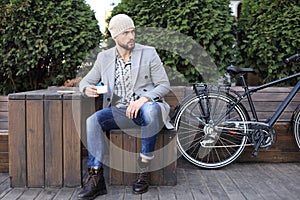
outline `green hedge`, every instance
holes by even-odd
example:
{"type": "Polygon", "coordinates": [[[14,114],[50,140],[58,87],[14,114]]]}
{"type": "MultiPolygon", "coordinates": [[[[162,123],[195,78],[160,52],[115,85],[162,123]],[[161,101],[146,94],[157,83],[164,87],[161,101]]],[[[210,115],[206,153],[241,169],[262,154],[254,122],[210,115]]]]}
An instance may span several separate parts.
{"type": "Polygon", "coordinates": [[[62,85],[65,80],[72,78],[76,76],[78,66],[81,65],[89,51],[98,45],[102,36],[96,19],[89,6],[84,3],[84,0],[66,0],[62,1],[34,0],[0,1],[0,17],[1,21],[0,30],[0,71],[1,69],[0,78],[1,83],[0,88],[0,94],[6,94],[14,92],[44,88],[50,85],[62,85]]]}
{"type": "MultiPolygon", "coordinates": [[[[241,38],[240,41],[240,53],[242,58],[239,62],[241,67],[253,67],[259,72],[260,76],[264,82],[274,80],[300,71],[299,63],[290,64],[288,67],[284,67],[282,60],[287,56],[300,52],[300,0],[294,0],[285,1],[279,0],[265,0],[247,1],[243,1],[241,15],[239,22],[239,29],[241,38]]],[[[289,83],[294,84],[295,80],[289,83]]]]}

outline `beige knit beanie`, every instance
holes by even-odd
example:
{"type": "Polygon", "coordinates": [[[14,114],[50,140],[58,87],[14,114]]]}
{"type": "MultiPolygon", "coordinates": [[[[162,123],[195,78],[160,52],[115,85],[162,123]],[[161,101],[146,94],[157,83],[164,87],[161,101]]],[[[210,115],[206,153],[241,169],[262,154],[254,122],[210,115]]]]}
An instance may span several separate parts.
{"type": "Polygon", "coordinates": [[[111,18],[108,29],[110,31],[112,38],[114,38],[118,36],[121,33],[126,30],[130,28],[135,28],[133,20],[128,16],[124,14],[118,14],[111,18]]]}

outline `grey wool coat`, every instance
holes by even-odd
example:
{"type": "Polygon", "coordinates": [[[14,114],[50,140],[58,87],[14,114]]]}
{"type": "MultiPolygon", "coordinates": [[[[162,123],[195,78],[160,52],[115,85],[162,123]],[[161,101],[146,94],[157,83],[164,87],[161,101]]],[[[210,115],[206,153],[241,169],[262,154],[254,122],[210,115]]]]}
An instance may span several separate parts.
{"type": "MultiPolygon", "coordinates": [[[[170,106],[164,101],[164,97],[170,90],[170,85],[167,74],[159,57],[154,47],[146,46],[140,44],[136,44],[131,54],[131,58],[132,66],[131,73],[133,85],[133,92],[138,96],[144,96],[149,98],[154,101],[157,101],[161,107],[162,115],[166,128],[171,129],[173,128],[172,124],[169,121],[169,116],[170,106]]],[[[95,64],[85,77],[80,81],[79,88],[82,93],[84,88],[90,85],[95,85],[101,81],[108,86],[108,92],[104,94],[103,99],[103,108],[110,106],[112,101],[114,92],[115,76],[116,46],[105,51],[99,53],[96,60],[95,64]]]]}

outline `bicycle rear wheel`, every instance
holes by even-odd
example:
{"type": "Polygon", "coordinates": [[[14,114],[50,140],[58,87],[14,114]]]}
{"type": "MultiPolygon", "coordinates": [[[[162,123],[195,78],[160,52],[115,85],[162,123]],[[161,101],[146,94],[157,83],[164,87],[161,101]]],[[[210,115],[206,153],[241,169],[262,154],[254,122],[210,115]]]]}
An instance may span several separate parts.
{"type": "Polygon", "coordinates": [[[294,133],[295,139],[299,148],[300,148],[300,110],[298,110],[298,113],[297,111],[294,117],[294,133]]]}
{"type": "Polygon", "coordinates": [[[177,131],[177,146],[183,156],[190,162],[197,166],[205,168],[218,168],[223,167],[231,163],[238,158],[244,149],[247,142],[247,138],[246,134],[247,130],[247,126],[244,122],[249,120],[249,116],[242,105],[238,104],[229,112],[225,114],[234,101],[233,97],[223,92],[211,92],[207,96],[202,94],[191,96],[181,107],[175,120],[175,127],[177,131]],[[213,140],[208,144],[204,143],[209,140],[213,140]],[[216,136],[213,138],[206,138],[212,135],[216,136]],[[204,112],[208,111],[209,116],[204,112]]]}

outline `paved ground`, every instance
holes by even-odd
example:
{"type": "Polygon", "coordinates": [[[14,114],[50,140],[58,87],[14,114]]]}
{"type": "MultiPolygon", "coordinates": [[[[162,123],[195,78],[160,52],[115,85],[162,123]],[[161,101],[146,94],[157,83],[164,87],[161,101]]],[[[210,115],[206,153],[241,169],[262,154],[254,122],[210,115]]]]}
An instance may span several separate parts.
{"type": "MultiPolygon", "coordinates": [[[[167,186],[151,187],[149,192],[142,195],[133,195],[131,192],[131,187],[119,186],[108,186],[109,194],[97,198],[97,199],[126,200],[200,200],[203,199],[208,200],[213,199],[227,200],[225,199],[236,200],[251,199],[256,200],[261,199],[272,200],[289,199],[293,200],[300,199],[300,163],[235,163],[218,170],[206,170],[200,169],[186,162],[184,159],[180,158],[178,164],[178,169],[177,174],[179,183],[175,186],[167,186]]],[[[44,189],[36,188],[9,188],[9,178],[8,174],[0,174],[0,199],[15,200],[15,199],[28,200],[34,199],[37,200],[45,200],[49,199],[58,200],[64,200],[75,199],[80,188],[48,188],[44,189]]]]}

